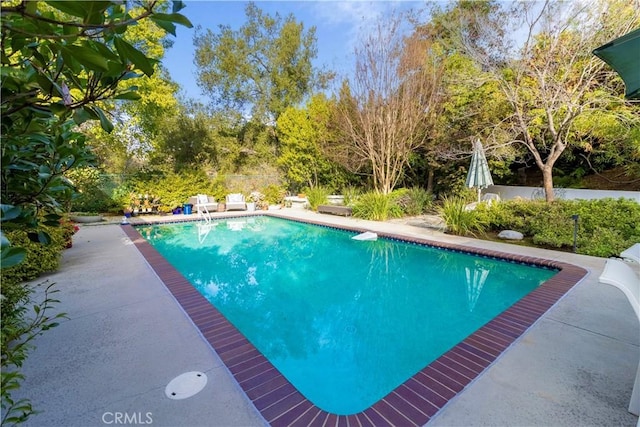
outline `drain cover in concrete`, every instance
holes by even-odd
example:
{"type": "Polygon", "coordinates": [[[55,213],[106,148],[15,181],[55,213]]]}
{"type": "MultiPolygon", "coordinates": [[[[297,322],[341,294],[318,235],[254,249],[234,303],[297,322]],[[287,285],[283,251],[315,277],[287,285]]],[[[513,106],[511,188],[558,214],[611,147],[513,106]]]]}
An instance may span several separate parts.
{"type": "Polygon", "coordinates": [[[165,393],[168,398],[176,400],[188,398],[200,392],[205,386],[207,382],[207,377],[203,372],[192,371],[180,375],[172,380],[165,389],[165,393]]]}

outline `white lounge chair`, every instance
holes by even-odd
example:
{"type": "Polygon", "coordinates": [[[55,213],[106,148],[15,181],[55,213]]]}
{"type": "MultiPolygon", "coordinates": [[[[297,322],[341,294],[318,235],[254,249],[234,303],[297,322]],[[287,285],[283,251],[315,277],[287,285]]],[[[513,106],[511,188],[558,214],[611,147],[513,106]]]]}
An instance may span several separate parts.
{"type": "Polygon", "coordinates": [[[640,264],[640,243],[636,243],[629,248],[620,253],[621,258],[631,260],[639,264],[640,264]]]}
{"type": "MultiPolygon", "coordinates": [[[[625,295],[629,301],[639,321],[640,321],[640,279],[631,266],[631,265],[616,259],[608,259],[603,272],[599,278],[600,282],[614,286],[621,290],[625,295]]],[[[640,365],[639,363],[628,411],[635,415],[640,415],[640,365]]],[[[640,426],[640,419],[637,424],[640,426]]]]}
{"type": "Polygon", "coordinates": [[[233,193],[226,196],[226,211],[233,210],[246,210],[247,207],[244,195],[240,193],[233,193]]]}

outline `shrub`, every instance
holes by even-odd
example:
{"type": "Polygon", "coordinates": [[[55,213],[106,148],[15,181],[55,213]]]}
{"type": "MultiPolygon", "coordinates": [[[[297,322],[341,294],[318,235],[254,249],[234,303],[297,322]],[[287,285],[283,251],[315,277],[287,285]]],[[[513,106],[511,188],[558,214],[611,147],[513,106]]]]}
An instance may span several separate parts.
{"type": "Polygon", "coordinates": [[[402,217],[402,209],[397,203],[398,194],[388,194],[386,195],[375,191],[362,194],[354,205],[353,208],[353,216],[356,217],[369,220],[384,221],[390,218],[402,217]]]}
{"type": "Polygon", "coordinates": [[[326,204],[328,200],[327,196],[329,195],[331,191],[328,187],[319,186],[317,187],[309,188],[305,188],[305,193],[310,205],[310,209],[315,211],[319,205],[326,204]]]}
{"type": "Polygon", "coordinates": [[[509,200],[487,206],[480,205],[476,212],[489,226],[492,231],[499,231],[505,229],[512,229],[522,232],[525,236],[532,237],[533,244],[567,250],[573,249],[573,241],[574,223],[571,215],[578,215],[577,253],[605,257],[614,256],[640,240],[640,204],[629,199],[616,199],[583,200],[557,200],[552,203],[548,203],[542,200],[509,200]]]}
{"type": "Polygon", "coordinates": [[[60,254],[75,230],[73,224],[61,221],[61,227],[52,227],[42,226],[39,230],[47,233],[51,241],[47,244],[35,242],[37,233],[22,229],[4,230],[5,236],[14,244],[18,245],[26,250],[26,256],[20,264],[1,268],[2,297],[0,301],[0,322],[2,331],[0,335],[1,353],[1,377],[2,425],[15,424],[25,421],[35,412],[29,399],[13,400],[11,396],[12,391],[19,388],[24,377],[19,370],[31,346],[30,341],[44,331],[57,325],[54,320],[65,315],[59,314],[51,318],[46,313],[57,300],[50,299],[49,295],[54,292],[51,284],[46,287],[43,301],[37,302],[33,300],[35,288],[26,282],[35,278],[45,272],[56,270],[59,266],[60,254]]]}
{"type": "MultiPolygon", "coordinates": [[[[42,301],[34,301],[32,297],[36,289],[32,286],[27,284],[19,284],[22,296],[9,307],[3,298],[2,321],[2,330],[0,336],[1,360],[0,371],[1,381],[0,385],[2,414],[1,425],[16,425],[27,420],[30,416],[36,413],[29,399],[24,398],[16,401],[11,396],[12,392],[20,387],[24,377],[20,369],[29,352],[33,347],[31,341],[45,331],[58,325],[57,320],[67,316],[63,313],[59,313],[50,318],[48,313],[55,303],[60,302],[50,297],[57,291],[53,289],[53,285],[45,282],[36,286],[46,285],[42,301]]],[[[6,283],[3,283],[3,296],[5,295],[6,283]]]]}
{"type": "MultiPolygon", "coordinates": [[[[51,238],[51,242],[47,245],[34,240],[34,233],[22,229],[8,230],[4,232],[6,236],[12,244],[26,249],[26,256],[22,263],[1,270],[2,280],[2,293],[6,298],[7,287],[11,285],[35,279],[43,273],[58,270],[60,258],[63,249],[67,246],[69,229],[68,227],[49,227],[43,226],[42,228],[51,238]]],[[[2,308],[5,309],[5,298],[2,301],[2,308]]]]}
{"type": "Polygon", "coordinates": [[[263,193],[266,201],[271,205],[276,205],[280,204],[284,202],[284,198],[286,194],[286,190],[282,187],[274,184],[271,184],[263,189],[262,193],[263,193]]]}
{"type": "Polygon", "coordinates": [[[639,240],[633,240],[625,239],[620,231],[611,228],[595,227],[592,234],[579,232],[577,242],[577,252],[593,256],[606,257],[617,255],[639,240]]]}
{"type": "Polygon", "coordinates": [[[70,210],[76,212],[106,212],[114,210],[118,206],[117,202],[104,189],[107,185],[106,180],[97,169],[89,167],[79,168],[71,170],[66,173],[67,177],[72,181],[76,191],[72,198],[70,210]]]}
{"type": "Polygon", "coordinates": [[[413,188],[407,189],[403,192],[398,194],[397,202],[407,216],[415,216],[420,215],[432,209],[433,209],[433,195],[426,190],[419,187],[411,187],[413,188]]]}
{"type": "Polygon", "coordinates": [[[189,198],[198,194],[206,194],[215,197],[217,201],[222,201],[227,193],[222,178],[212,180],[202,171],[183,171],[179,173],[169,172],[164,173],[160,172],[149,173],[145,175],[134,177],[114,191],[114,195],[117,194],[123,208],[127,206],[129,194],[153,195],[158,201],[157,209],[161,212],[171,212],[175,207],[180,206],[187,202],[189,198]]]}
{"type": "Polygon", "coordinates": [[[482,232],[487,228],[482,216],[477,214],[474,210],[466,210],[467,202],[465,199],[458,197],[445,197],[441,206],[439,207],[438,212],[445,222],[449,231],[454,234],[459,235],[471,235],[475,236],[477,232],[482,232]]]}
{"type": "Polygon", "coordinates": [[[348,186],[343,189],[342,193],[344,197],[344,205],[349,206],[355,204],[361,193],[361,191],[357,188],[352,186],[348,186]]]}

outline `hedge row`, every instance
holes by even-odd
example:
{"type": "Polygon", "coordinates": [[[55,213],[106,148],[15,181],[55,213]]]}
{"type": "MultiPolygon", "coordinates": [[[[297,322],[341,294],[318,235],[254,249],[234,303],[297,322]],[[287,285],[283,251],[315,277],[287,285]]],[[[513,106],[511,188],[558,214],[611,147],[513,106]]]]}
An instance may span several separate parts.
{"type": "Polygon", "coordinates": [[[543,247],[569,250],[573,249],[574,233],[574,224],[573,215],[578,215],[577,246],[577,253],[602,257],[616,256],[623,250],[640,241],[640,204],[630,199],[608,199],[594,200],[560,200],[550,203],[540,200],[510,200],[489,205],[481,204],[475,211],[478,219],[491,231],[497,232],[507,229],[519,231],[531,239],[534,244],[543,247]]]}

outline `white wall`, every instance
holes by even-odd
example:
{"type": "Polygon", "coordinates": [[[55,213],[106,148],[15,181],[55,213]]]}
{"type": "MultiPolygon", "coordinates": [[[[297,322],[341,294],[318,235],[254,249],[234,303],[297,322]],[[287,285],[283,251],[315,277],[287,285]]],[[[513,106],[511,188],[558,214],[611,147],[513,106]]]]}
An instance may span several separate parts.
{"type": "MultiPolygon", "coordinates": [[[[555,188],[554,191],[557,199],[584,199],[589,200],[593,199],[612,198],[616,199],[621,198],[628,198],[640,203],[640,191],[634,191],[595,190],[580,189],[555,188]]],[[[499,185],[494,185],[482,190],[482,193],[494,193],[499,194],[501,199],[513,199],[518,197],[526,199],[544,198],[545,194],[542,187],[507,186],[499,185]]]]}

